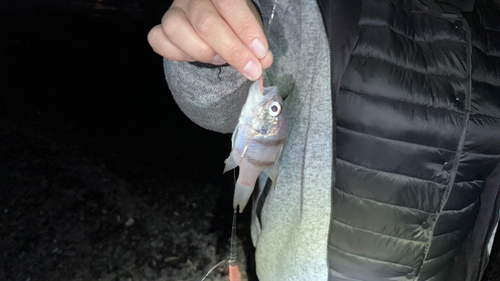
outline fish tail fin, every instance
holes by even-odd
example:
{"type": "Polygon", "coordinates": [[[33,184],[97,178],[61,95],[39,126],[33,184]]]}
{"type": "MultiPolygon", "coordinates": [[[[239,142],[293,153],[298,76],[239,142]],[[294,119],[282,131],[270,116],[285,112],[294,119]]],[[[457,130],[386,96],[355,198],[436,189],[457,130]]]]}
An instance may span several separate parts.
{"type": "Polygon", "coordinates": [[[235,190],[233,200],[233,207],[235,210],[239,204],[239,213],[243,212],[244,209],[247,204],[252,193],[254,188],[249,186],[242,185],[241,183],[237,182],[236,183],[235,190]]]}

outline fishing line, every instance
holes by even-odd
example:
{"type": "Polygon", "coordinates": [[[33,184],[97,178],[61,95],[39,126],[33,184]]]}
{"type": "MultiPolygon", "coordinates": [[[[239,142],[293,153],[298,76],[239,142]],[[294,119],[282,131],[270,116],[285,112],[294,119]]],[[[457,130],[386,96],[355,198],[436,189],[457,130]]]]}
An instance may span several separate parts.
{"type": "Polygon", "coordinates": [[[232,225],[232,229],[230,243],[230,251],[228,263],[231,265],[235,265],[236,259],[237,259],[236,236],[236,222],[239,206],[238,206],[234,209],[232,225]]]}
{"type": "Polygon", "coordinates": [[[274,3],[270,17],[268,22],[268,26],[265,32],[266,34],[267,37],[269,34],[270,29],[272,22],[274,18],[276,8],[277,4],[277,0],[275,0],[274,3]]]}
{"type": "MultiPolygon", "coordinates": [[[[268,37],[270,33],[270,29],[274,18],[277,5],[277,0],[274,0],[274,1],[270,17],[268,21],[268,25],[265,31],[265,36],[268,37]]],[[[267,68],[266,70],[264,70],[262,75],[261,78],[261,92],[263,92],[263,80],[264,72],[267,72],[267,68]]]]}
{"type": "Polygon", "coordinates": [[[204,281],[213,271],[224,263],[229,262],[226,260],[224,260],[220,262],[211,268],[208,272],[203,278],[201,281],[204,281]]]}
{"type": "MultiPolygon", "coordinates": [[[[229,260],[223,260],[218,263],[212,267],[202,279],[201,281],[205,281],[206,278],[216,269],[226,263],[230,264],[228,265],[233,265],[236,261],[237,256],[236,239],[235,240],[236,234],[236,219],[239,206],[234,210],[233,216],[230,246],[229,260]]],[[[236,172],[237,171],[233,170],[233,184],[236,184],[236,172]]]]}
{"type": "MultiPolygon", "coordinates": [[[[237,267],[236,262],[237,257],[236,232],[236,220],[239,206],[234,210],[232,223],[232,227],[230,243],[230,251],[228,260],[223,260],[218,263],[212,267],[202,279],[201,281],[205,281],[208,276],[216,269],[226,263],[228,263],[230,267],[230,278],[231,276],[231,267],[237,267]]],[[[270,17],[268,23],[268,25],[265,31],[265,35],[268,36],[270,31],[270,28],[272,24],[275,14],[277,4],[277,0],[274,0],[274,2],[270,17]]],[[[236,184],[236,170],[233,170],[233,183],[236,184]]],[[[237,272],[239,281],[239,269],[237,269],[238,273],[237,272]]],[[[221,70],[219,69],[219,75],[221,70]]]]}
{"type": "MultiPolygon", "coordinates": [[[[201,281],[203,281],[217,268],[222,265],[226,263],[228,263],[230,268],[230,279],[231,277],[231,267],[235,267],[237,268],[236,262],[237,258],[236,231],[236,222],[239,205],[238,207],[234,209],[232,224],[232,227],[230,243],[230,248],[229,259],[227,260],[223,260],[211,268],[201,281]]],[[[238,268],[236,274],[239,276],[239,270],[238,268]]],[[[238,279],[236,280],[240,280],[242,279],[238,279]]]]}

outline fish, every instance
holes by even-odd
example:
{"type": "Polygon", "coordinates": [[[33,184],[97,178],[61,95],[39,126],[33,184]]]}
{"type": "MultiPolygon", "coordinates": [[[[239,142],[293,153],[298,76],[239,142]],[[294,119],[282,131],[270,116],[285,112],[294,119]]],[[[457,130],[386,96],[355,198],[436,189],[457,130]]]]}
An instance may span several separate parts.
{"type": "Polygon", "coordinates": [[[286,140],[287,132],[287,126],[284,102],[277,87],[274,86],[262,88],[262,81],[256,81],[250,87],[246,101],[241,111],[238,122],[231,139],[232,145],[232,149],[229,156],[225,161],[224,173],[239,166],[239,174],[235,186],[233,201],[233,208],[236,209],[239,205],[239,213],[243,212],[255,187],[256,180],[262,172],[266,173],[273,183],[275,188],[280,169],[280,165],[279,160],[286,140]]]}

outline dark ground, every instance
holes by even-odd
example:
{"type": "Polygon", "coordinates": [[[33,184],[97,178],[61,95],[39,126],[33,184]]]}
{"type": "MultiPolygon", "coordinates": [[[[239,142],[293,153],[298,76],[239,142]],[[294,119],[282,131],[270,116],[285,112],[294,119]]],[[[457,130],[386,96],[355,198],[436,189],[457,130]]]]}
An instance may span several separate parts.
{"type": "MultiPolygon", "coordinates": [[[[173,102],[163,77],[161,58],[152,52],[146,41],[146,35],[170,4],[159,1],[103,1],[101,9],[92,1],[74,1],[54,0],[34,2],[4,1],[0,8],[0,280],[99,280],[112,281],[161,280],[165,281],[198,280],[215,264],[228,256],[228,240],[231,228],[233,176],[220,174],[230,149],[230,136],[206,131],[189,122],[173,102]]],[[[240,259],[242,268],[248,267],[249,280],[255,280],[249,230],[249,213],[239,216],[240,259]]],[[[500,246],[497,242],[484,281],[500,280],[500,246]]],[[[218,270],[210,276],[211,280],[226,280],[226,271],[218,270]]]]}
{"type": "MultiPolygon", "coordinates": [[[[230,136],[210,132],[197,127],[182,114],[172,100],[163,76],[161,57],[153,53],[146,40],[148,30],[159,21],[168,4],[158,5],[143,2],[123,4],[104,2],[117,10],[94,10],[93,5],[83,2],[75,4],[42,5],[21,7],[10,3],[0,16],[0,237],[0,280],[135,280],[199,280],[214,265],[228,255],[228,240],[231,228],[233,175],[222,175],[224,160],[230,152],[230,136]]],[[[252,252],[249,237],[249,215],[239,216],[240,245],[246,245],[249,257],[252,252]]],[[[225,280],[225,272],[219,270],[210,276],[212,280],[225,280]]],[[[240,248],[240,266],[245,267],[245,256],[240,248]]]]}

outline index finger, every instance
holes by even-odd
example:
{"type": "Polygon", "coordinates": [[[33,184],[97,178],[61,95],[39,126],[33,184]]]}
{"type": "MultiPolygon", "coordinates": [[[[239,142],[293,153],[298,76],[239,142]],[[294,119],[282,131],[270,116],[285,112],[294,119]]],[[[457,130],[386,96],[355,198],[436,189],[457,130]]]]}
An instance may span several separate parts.
{"type": "MultiPolygon", "coordinates": [[[[254,80],[258,79],[262,73],[262,66],[261,61],[252,51],[249,46],[252,42],[247,45],[242,41],[229,24],[222,16],[213,3],[214,0],[193,0],[197,4],[187,5],[185,11],[192,26],[198,35],[202,39],[221,57],[228,63],[244,75],[247,79],[254,80]]],[[[226,0],[231,2],[228,6],[241,7],[236,9],[241,11],[236,12],[235,17],[241,21],[240,26],[253,26],[253,30],[258,30],[264,37],[262,29],[249,7],[244,0],[226,0]]],[[[263,61],[270,65],[269,60],[265,55],[263,61]]],[[[268,53],[266,48],[265,52],[268,53]]]]}
{"type": "Polygon", "coordinates": [[[212,2],[220,14],[239,38],[253,53],[258,59],[264,58],[268,52],[268,43],[263,30],[263,25],[259,15],[253,3],[249,0],[240,1],[236,0],[212,0],[212,2]]]}

